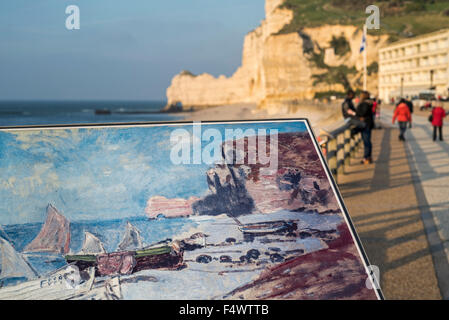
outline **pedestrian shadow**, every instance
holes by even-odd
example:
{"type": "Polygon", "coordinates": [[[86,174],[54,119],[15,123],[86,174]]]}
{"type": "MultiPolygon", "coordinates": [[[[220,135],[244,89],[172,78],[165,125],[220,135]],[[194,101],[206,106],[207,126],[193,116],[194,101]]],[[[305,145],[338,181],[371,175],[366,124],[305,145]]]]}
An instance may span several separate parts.
{"type": "MultiPolygon", "coordinates": [[[[401,167],[406,167],[408,170],[408,164],[406,158],[394,156],[394,162],[402,160],[405,163],[398,163],[392,164],[392,148],[393,140],[392,131],[397,131],[392,128],[384,128],[381,140],[379,145],[374,141],[376,147],[373,150],[374,154],[378,154],[378,155],[374,162],[374,167],[373,178],[369,180],[364,177],[350,182],[346,182],[339,185],[345,197],[360,196],[389,189],[405,186],[410,184],[410,178],[406,176],[402,178],[402,176],[407,174],[407,171],[402,172],[398,172],[393,175],[389,174],[392,168],[401,167]]],[[[370,169],[365,167],[361,170],[348,170],[344,174],[348,176],[362,174],[370,169]]]]}
{"type": "MultiPolygon", "coordinates": [[[[382,208],[379,209],[382,210],[371,214],[365,214],[362,216],[352,217],[352,220],[359,225],[363,225],[363,221],[366,220],[370,220],[377,217],[382,216],[389,216],[394,214],[403,212],[406,213],[417,209],[421,211],[425,210],[429,210],[429,208],[430,208],[428,204],[423,205],[411,206],[404,208],[388,210],[385,210],[382,208]]],[[[433,206],[433,208],[444,207],[449,205],[449,200],[448,202],[440,203],[439,205],[433,206]]]]}
{"type": "MultiPolygon", "coordinates": [[[[360,210],[358,215],[352,218],[370,260],[381,268],[381,273],[389,273],[404,277],[400,270],[403,267],[420,266],[418,260],[431,257],[437,278],[440,291],[443,297],[447,297],[447,284],[449,277],[440,271],[445,268],[449,271],[444,246],[438,239],[438,229],[433,221],[433,217],[429,215],[430,209],[429,204],[422,200],[415,186],[413,191],[416,195],[417,205],[404,206],[403,200],[397,204],[398,208],[394,208],[394,204],[387,204],[367,202],[367,206],[360,210]],[[402,245],[409,250],[406,254],[400,252],[402,245]],[[413,245],[418,243],[419,247],[413,250],[413,245]],[[396,257],[391,257],[391,252],[396,252],[396,257]],[[367,214],[359,214],[364,210],[367,214]],[[447,281],[443,278],[447,276],[447,281]],[[413,230],[408,232],[404,230],[413,230]]],[[[411,156],[408,152],[408,148],[415,147],[414,143],[418,144],[413,134],[408,134],[408,139],[405,143],[405,156],[397,156],[394,151],[399,142],[394,142],[396,138],[394,134],[399,129],[384,127],[380,142],[373,139],[375,144],[374,153],[378,155],[373,168],[368,167],[364,170],[349,170],[345,175],[352,176],[352,180],[340,185],[340,189],[347,200],[353,197],[367,197],[371,194],[376,197],[374,193],[384,191],[399,192],[393,188],[419,184],[410,163],[411,156]],[[367,179],[363,174],[367,170],[373,170],[372,179],[367,179]],[[404,172],[398,172],[399,167],[404,167],[404,172]]],[[[417,166],[421,165],[420,170],[430,171],[432,177],[443,176],[434,170],[435,166],[430,165],[427,158],[421,158],[417,166]]],[[[443,210],[449,202],[445,202],[432,209],[443,210]]],[[[426,155],[419,145],[416,152],[421,152],[426,155]]],[[[391,289],[395,285],[390,282],[387,287],[391,289]]],[[[381,275],[381,285],[385,287],[385,283],[381,275]]],[[[422,288],[424,293],[433,291],[422,288]]],[[[402,291],[392,289],[395,294],[402,291]]],[[[432,152],[439,153],[442,151],[432,150],[432,152]]],[[[446,150],[449,155],[449,145],[446,150]]],[[[358,199],[359,203],[366,204],[358,199]]],[[[417,292],[421,288],[416,288],[417,292]]],[[[412,276],[417,277],[416,273],[412,276]]]]}
{"type": "Polygon", "coordinates": [[[421,183],[442,178],[449,177],[449,172],[440,172],[435,169],[447,167],[449,164],[448,160],[446,164],[439,163],[435,165],[431,165],[433,161],[437,161],[449,159],[449,145],[444,142],[432,142],[432,132],[428,125],[420,125],[419,128],[424,130],[426,134],[429,138],[425,144],[417,143],[423,138],[416,138],[415,134],[412,134],[408,145],[408,155],[411,163],[415,164],[417,173],[415,175],[421,183]],[[429,152],[423,149],[428,146],[440,148],[437,150],[429,152]],[[430,158],[430,155],[442,155],[438,158],[430,158]]]}

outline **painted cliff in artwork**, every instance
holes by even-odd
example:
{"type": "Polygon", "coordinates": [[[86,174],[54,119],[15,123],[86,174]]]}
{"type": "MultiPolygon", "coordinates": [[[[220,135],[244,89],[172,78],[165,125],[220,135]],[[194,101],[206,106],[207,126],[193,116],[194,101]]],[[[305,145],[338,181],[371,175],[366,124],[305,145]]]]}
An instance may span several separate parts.
{"type": "Polygon", "coordinates": [[[370,285],[363,258],[334,187],[326,172],[306,121],[262,121],[256,122],[187,124],[87,127],[82,128],[6,129],[0,131],[0,299],[378,299],[378,294],[370,285]]]}

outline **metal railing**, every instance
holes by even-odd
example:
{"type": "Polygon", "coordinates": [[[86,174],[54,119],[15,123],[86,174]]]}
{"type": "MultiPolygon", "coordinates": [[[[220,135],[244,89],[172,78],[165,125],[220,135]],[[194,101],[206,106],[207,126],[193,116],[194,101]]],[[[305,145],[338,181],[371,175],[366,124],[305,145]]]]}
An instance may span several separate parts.
{"type": "Polygon", "coordinates": [[[338,122],[331,127],[322,129],[319,136],[320,138],[320,146],[328,164],[330,170],[336,180],[337,180],[338,175],[344,173],[345,167],[350,164],[350,158],[354,156],[361,142],[361,133],[352,134],[353,125],[352,127],[347,120],[343,120],[338,122]]]}

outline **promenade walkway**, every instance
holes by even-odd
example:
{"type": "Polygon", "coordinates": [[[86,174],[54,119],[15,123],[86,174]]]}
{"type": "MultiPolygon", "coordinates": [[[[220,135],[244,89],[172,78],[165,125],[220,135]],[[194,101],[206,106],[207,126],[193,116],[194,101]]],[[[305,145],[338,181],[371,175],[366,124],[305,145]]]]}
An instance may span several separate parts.
{"type": "Polygon", "coordinates": [[[345,170],[345,174],[338,176],[338,183],[344,199],[371,263],[380,267],[381,286],[386,299],[435,299],[448,298],[449,267],[447,258],[449,233],[449,145],[445,143],[434,143],[431,139],[431,128],[425,116],[415,116],[414,128],[407,133],[408,140],[404,143],[398,140],[398,129],[391,125],[391,110],[383,110],[382,124],[383,130],[373,130],[374,163],[370,165],[360,165],[362,149],[345,170]]]}

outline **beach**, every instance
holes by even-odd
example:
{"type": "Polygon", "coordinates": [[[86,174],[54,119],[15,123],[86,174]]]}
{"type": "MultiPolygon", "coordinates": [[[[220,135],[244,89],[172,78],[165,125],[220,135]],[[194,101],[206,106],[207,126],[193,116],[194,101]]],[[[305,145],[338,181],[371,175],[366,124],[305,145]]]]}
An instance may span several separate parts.
{"type": "Polygon", "coordinates": [[[109,123],[129,123],[171,121],[215,121],[238,120],[287,119],[308,118],[316,134],[320,129],[330,125],[341,119],[340,102],[334,101],[327,103],[308,101],[273,104],[268,108],[262,108],[255,104],[247,104],[243,103],[206,107],[195,107],[192,111],[170,112],[164,112],[165,101],[63,101],[48,101],[30,102],[25,101],[21,102],[0,102],[0,126],[47,125],[109,123]],[[108,112],[100,113],[99,110],[108,112]]]}
{"type": "Polygon", "coordinates": [[[204,108],[199,108],[195,110],[186,112],[175,113],[173,114],[179,116],[188,121],[207,121],[246,120],[277,119],[288,119],[307,118],[310,122],[316,134],[320,129],[330,125],[341,119],[340,103],[336,102],[328,103],[302,102],[294,105],[279,105],[278,107],[270,109],[261,109],[255,104],[236,104],[226,105],[204,108]]]}

